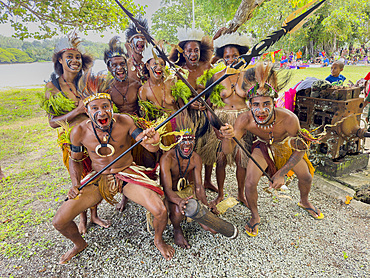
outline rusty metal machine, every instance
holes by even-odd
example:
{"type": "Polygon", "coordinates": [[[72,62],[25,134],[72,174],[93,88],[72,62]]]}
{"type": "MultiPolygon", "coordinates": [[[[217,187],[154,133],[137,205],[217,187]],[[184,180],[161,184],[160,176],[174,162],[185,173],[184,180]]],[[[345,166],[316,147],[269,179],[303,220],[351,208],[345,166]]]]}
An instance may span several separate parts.
{"type": "Polygon", "coordinates": [[[362,149],[364,142],[363,138],[368,136],[366,129],[360,129],[361,114],[364,108],[364,99],[359,97],[361,88],[357,87],[350,87],[346,88],[340,87],[333,87],[321,91],[318,98],[310,97],[310,89],[301,92],[297,92],[295,112],[299,119],[301,127],[305,128],[310,131],[317,129],[316,133],[325,131],[328,134],[320,140],[320,144],[312,147],[313,155],[317,161],[319,168],[331,175],[340,175],[353,170],[358,167],[363,168],[367,167],[368,158],[368,154],[361,155],[362,149]],[[358,158],[350,157],[356,160],[361,156],[362,162],[354,161],[353,163],[345,162],[347,166],[340,165],[348,155],[354,155],[358,158]],[[352,164],[353,167],[347,167],[352,164]]]}

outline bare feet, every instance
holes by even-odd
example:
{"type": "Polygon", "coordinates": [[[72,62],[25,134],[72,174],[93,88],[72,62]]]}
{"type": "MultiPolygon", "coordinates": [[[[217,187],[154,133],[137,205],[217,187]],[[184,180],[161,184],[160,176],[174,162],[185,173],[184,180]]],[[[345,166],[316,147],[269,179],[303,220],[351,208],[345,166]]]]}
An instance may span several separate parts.
{"type": "Polygon", "coordinates": [[[237,199],[237,200],[243,204],[248,208],[249,208],[249,205],[247,199],[246,200],[245,196],[240,197],[239,195],[237,199]]]}
{"type": "Polygon", "coordinates": [[[190,245],[189,244],[185,238],[181,229],[174,229],[174,240],[175,244],[185,249],[189,249],[190,247],[190,245]]]}
{"type": "Polygon", "coordinates": [[[85,241],[85,244],[79,247],[75,245],[75,246],[63,255],[62,255],[60,259],[59,264],[64,264],[68,262],[71,259],[80,252],[84,250],[87,246],[88,245],[85,241]]]}
{"type": "Polygon", "coordinates": [[[165,259],[168,260],[172,259],[174,255],[175,251],[173,247],[169,245],[167,245],[162,239],[158,241],[154,241],[154,243],[157,248],[165,259]]]}
{"type": "Polygon", "coordinates": [[[102,227],[107,228],[111,225],[111,221],[109,220],[101,219],[101,218],[97,216],[98,217],[91,217],[91,222],[96,224],[102,227]]]}
{"type": "Polygon", "coordinates": [[[260,222],[260,218],[254,218],[252,217],[249,221],[245,227],[246,231],[248,235],[253,237],[258,235],[258,227],[260,222]]]}
{"type": "Polygon", "coordinates": [[[81,213],[80,214],[80,221],[78,227],[79,232],[82,236],[83,235],[87,233],[87,212],[85,211],[81,213]]]}
{"type": "Polygon", "coordinates": [[[211,182],[207,181],[205,181],[204,184],[205,189],[208,189],[217,193],[218,193],[218,188],[214,186],[211,182]]]}
{"type": "Polygon", "coordinates": [[[123,212],[128,201],[128,199],[123,193],[121,202],[116,205],[116,210],[120,211],[118,212],[123,212]]]}
{"type": "Polygon", "coordinates": [[[214,205],[215,206],[221,202],[224,198],[224,196],[222,196],[218,195],[216,199],[210,202],[210,204],[214,205]]]}

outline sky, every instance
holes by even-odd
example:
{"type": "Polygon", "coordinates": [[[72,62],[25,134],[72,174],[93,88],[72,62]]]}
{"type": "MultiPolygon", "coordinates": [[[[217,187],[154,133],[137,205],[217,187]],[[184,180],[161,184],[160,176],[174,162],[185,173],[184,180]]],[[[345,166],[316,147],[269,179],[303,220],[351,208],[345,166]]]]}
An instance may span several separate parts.
{"type": "MultiPolygon", "coordinates": [[[[148,20],[149,26],[151,26],[151,18],[154,12],[158,10],[160,8],[160,4],[161,0],[134,0],[133,2],[137,4],[139,4],[143,6],[147,6],[145,9],[146,13],[145,16],[148,20]]],[[[102,33],[99,33],[89,32],[88,36],[86,36],[82,34],[80,34],[81,38],[92,41],[97,42],[104,42],[104,43],[111,38],[114,33],[113,33],[109,31],[103,33],[104,37],[102,39],[101,37],[102,33]]],[[[8,37],[13,35],[14,33],[13,29],[11,28],[10,24],[0,24],[0,34],[8,37]]],[[[32,28],[31,24],[29,27],[31,31],[36,30],[37,26],[36,25],[32,28]]]]}

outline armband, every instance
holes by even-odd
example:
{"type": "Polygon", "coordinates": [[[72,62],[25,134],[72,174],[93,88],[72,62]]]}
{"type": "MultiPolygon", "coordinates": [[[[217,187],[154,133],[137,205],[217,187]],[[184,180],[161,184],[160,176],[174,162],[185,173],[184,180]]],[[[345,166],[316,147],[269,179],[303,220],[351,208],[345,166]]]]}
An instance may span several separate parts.
{"type": "Polygon", "coordinates": [[[132,133],[131,136],[135,141],[136,139],[136,138],[139,134],[143,132],[144,131],[140,128],[136,128],[132,133]]]}
{"type": "Polygon", "coordinates": [[[84,147],[82,146],[75,146],[71,144],[71,148],[70,146],[72,152],[79,153],[84,151],[84,147]]]}

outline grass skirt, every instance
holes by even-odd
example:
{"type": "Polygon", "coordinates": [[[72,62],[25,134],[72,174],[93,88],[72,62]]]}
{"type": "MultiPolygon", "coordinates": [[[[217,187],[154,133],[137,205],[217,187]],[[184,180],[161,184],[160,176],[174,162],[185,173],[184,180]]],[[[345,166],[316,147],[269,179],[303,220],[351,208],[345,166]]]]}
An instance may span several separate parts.
{"type": "MultiPolygon", "coordinates": [[[[218,140],[216,133],[212,130],[205,139],[207,143],[202,146],[197,152],[201,157],[204,164],[208,165],[212,165],[217,162],[218,159],[221,159],[222,146],[220,138],[218,140]]],[[[237,116],[249,110],[247,108],[239,110],[232,110],[216,109],[215,113],[220,119],[223,123],[227,123],[234,126],[237,116]]],[[[248,156],[237,144],[233,152],[226,155],[227,165],[234,165],[235,163],[237,153],[240,152],[241,162],[241,167],[247,168],[248,156]]],[[[251,133],[248,132],[241,138],[240,143],[249,151],[251,151],[253,137],[251,133]]]]}

